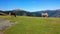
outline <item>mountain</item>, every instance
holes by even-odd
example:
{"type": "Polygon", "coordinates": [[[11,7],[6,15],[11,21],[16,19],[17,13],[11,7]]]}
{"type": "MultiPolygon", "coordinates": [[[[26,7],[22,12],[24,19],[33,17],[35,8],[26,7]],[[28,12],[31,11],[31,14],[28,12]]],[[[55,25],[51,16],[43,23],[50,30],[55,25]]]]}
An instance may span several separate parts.
{"type": "Polygon", "coordinates": [[[0,9],[0,13],[1,12],[5,14],[9,14],[9,12],[16,11],[16,15],[21,16],[32,16],[37,17],[41,17],[41,14],[44,12],[48,13],[48,17],[60,17],[60,9],[56,10],[48,10],[40,11],[30,12],[23,10],[17,10],[5,11],[1,11],[0,9]]]}
{"type": "Polygon", "coordinates": [[[40,15],[40,14],[44,12],[48,13],[48,17],[60,17],[60,10],[47,10],[43,11],[36,11],[36,14],[40,15]]]}

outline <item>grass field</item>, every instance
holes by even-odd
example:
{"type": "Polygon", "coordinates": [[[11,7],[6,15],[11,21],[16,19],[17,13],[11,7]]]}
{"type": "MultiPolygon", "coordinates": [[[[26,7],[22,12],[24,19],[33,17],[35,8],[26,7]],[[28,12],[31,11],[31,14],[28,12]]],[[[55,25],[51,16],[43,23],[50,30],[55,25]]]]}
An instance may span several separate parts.
{"type": "MultiPolygon", "coordinates": [[[[41,17],[26,17],[26,16],[19,16],[15,18],[15,17],[7,17],[7,16],[3,17],[2,18],[6,18],[12,21],[16,21],[19,22],[16,25],[9,27],[3,31],[4,34],[60,34],[60,18],[41,18],[41,17]]],[[[1,17],[0,18],[1,18],[1,17]]]]}

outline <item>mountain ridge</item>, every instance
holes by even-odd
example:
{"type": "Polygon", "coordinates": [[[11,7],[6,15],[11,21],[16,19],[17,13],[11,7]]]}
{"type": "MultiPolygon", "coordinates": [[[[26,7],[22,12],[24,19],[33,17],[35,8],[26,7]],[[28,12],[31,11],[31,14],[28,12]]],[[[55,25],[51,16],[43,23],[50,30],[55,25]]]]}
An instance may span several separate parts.
{"type": "MultiPolygon", "coordinates": [[[[60,9],[56,10],[48,10],[40,11],[30,12],[23,10],[18,10],[16,11],[16,15],[21,16],[25,13],[26,13],[26,16],[30,16],[41,17],[41,14],[44,12],[48,13],[48,17],[60,17],[60,9]]],[[[8,11],[1,11],[0,9],[0,13],[1,12],[8,14],[10,14],[8,13],[13,11],[14,10],[8,11]]]]}

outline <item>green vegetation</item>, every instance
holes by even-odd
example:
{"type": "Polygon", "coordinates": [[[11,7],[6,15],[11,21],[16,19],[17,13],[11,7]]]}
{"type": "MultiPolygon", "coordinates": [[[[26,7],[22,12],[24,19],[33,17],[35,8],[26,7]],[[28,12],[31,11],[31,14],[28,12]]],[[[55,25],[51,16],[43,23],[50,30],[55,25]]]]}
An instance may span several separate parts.
{"type": "Polygon", "coordinates": [[[14,18],[16,17],[5,17],[8,19],[12,21],[17,21],[18,23],[16,25],[9,27],[3,31],[4,33],[5,34],[60,34],[60,18],[49,18],[37,17],[31,17],[21,16],[17,16],[19,17],[14,18]]]}

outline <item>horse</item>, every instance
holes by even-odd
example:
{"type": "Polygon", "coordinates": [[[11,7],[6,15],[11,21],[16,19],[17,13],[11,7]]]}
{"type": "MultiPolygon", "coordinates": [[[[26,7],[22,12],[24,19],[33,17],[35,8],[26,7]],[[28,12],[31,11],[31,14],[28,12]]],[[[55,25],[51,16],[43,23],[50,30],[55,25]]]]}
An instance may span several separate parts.
{"type": "Polygon", "coordinates": [[[42,17],[48,17],[48,14],[46,13],[42,13],[42,17]]]}
{"type": "Polygon", "coordinates": [[[9,15],[16,17],[16,12],[10,12],[9,15]]]}

